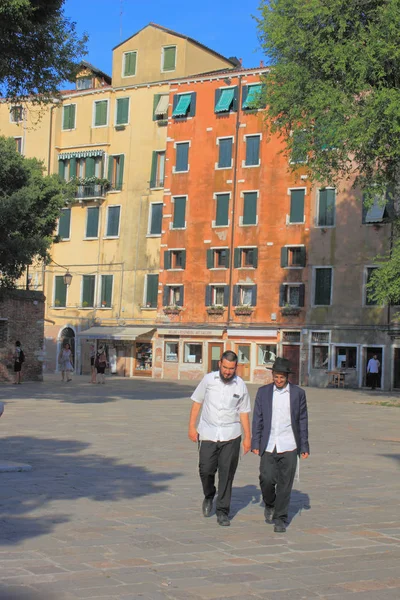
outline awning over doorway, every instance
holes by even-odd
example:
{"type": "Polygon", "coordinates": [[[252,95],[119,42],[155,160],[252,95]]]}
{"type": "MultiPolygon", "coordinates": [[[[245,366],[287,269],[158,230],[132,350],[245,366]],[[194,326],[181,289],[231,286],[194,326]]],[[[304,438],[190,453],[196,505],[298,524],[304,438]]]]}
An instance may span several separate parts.
{"type": "Polygon", "coordinates": [[[89,339],[94,339],[127,340],[135,340],[139,337],[144,336],[147,338],[151,338],[155,332],[155,328],[150,329],[147,327],[136,327],[132,326],[123,327],[117,326],[113,327],[101,326],[95,326],[86,330],[79,332],[77,336],[89,339]]]}

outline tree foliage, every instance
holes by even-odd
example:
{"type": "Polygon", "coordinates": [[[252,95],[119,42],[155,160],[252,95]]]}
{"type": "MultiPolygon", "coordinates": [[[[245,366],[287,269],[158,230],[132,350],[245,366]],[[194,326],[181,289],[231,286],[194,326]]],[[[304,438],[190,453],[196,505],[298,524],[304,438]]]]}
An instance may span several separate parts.
{"type": "Polygon", "coordinates": [[[54,233],[61,208],[64,202],[63,184],[57,175],[43,176],[44,167],[39,161],[22,157],[15,149],[15,140],[11,138],[0,137],[0,232],[0,286],[12,287],[28,265],[32,263],[36,258],[46,258],[48,250],[54,240],[54,233]]]}
{"type": "Polygon", "coordinates": [[[0,5],[0,96],[12,100],[16,98],[29,97],[33,100],[43,102],[57,95],[62,82],[74,80],[81,58],[85,53],[86,35],[81,38],[77,35],[75,23],[66,18],[62,9],[65,0],[1,0],[0,5]]]}
{"type": "Polygon", "coordinates": [[[260,7],[261,16],[258,20],[259,37],[264,50],[270,60],[271,68],[266,78],[266,95],[268,120],[272,131],[279,131],[287,141],[288,152],[297,151],[308,156],[308,170],[314,180],[334,185],[344,178],[356,175],[355,184],[376,192],[376,186],[382,189],[391,184],[395,187],[399,186],[400,125],[400,0],[263,0],[260,7]]]}

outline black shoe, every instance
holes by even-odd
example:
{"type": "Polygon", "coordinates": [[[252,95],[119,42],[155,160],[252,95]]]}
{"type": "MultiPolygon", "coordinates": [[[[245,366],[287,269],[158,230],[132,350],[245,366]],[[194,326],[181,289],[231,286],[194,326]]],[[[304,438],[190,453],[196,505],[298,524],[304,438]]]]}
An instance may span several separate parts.
{"type": "Polygon", "coordinates": [[[228,517],[225,513],[221,513],[217,514],[217,521],[220,526],[230,526],[230,521],[228,517]]]}
{"type": "Polygon", "coordinates": [[[203,516],[206,517],[210,517],[211,515],[213,503],[213,499],[209,499],[205,498],[203,502],[202,507],[203,516]]]}
{"type": "Polygon", "coordinates": [[[265,520],[267,523],[272,523],[274,510],[274,507],[268,507],[266,506],[264,510],[264,514],[265,520]]]}
{"type": "Polygon", "coordinates": [[[282,521],[277,521],[274,526],[274,532],[279,533],[285,533],[286,531],[286,527],[284,522],[282,521]]]}

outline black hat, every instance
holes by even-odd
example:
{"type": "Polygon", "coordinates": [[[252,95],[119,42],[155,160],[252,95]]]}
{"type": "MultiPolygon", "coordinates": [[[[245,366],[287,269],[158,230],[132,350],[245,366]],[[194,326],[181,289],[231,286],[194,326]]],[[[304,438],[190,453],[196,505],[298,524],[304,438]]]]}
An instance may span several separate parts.
{"type": "Polygon", "coordinates": [[[272,366],[273,367],[267,367],[267,368],[276,372],[284,373],[288,374],[292,372],[290,368],[290,362],[287,358],[277,357],[275,361],[272,366]]]}

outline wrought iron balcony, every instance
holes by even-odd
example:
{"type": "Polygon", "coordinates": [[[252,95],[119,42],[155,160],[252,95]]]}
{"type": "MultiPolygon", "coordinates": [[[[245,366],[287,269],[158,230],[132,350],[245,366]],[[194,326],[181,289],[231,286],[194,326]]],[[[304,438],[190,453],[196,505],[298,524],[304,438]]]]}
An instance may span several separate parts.
{"type": "Polygon", "coordinates": [[[100,199],[104,199],[106,195],[106,189],[104,185],[96,184],[90,184],[86,185],[80,185],[77,187],[75,195],[76,199],[83,200],[100,199]]]}

